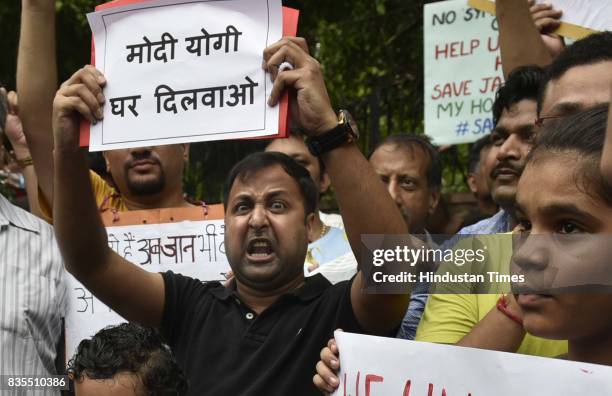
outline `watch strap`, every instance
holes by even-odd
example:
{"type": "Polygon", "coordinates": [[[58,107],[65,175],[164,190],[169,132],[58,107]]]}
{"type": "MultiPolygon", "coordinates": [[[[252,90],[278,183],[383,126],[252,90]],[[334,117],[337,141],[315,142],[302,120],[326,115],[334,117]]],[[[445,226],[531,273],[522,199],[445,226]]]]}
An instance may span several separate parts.
{"type": "Polygon", "coordinates": [[[308,138],[307,143],[309,150],[314,156],[319,156],[327,152],[332,150],[346,142],[349,134],[344,123],[340,123],[331,130],[321,135],[308,138]]]}

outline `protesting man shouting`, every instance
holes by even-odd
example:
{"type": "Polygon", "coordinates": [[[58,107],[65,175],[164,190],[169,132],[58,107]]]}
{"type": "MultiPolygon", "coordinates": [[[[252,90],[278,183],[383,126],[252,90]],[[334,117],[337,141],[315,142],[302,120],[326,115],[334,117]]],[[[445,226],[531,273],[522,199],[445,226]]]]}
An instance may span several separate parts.
{"type": "MultiPolygon", "coordinates": [[[[305,169],[283,154],[261,153],[245,158],[230,173],[225,193],[225,247],[235,278],[227,288],[216,282],[206,283],[171,273],[150,273],[124,260],[108,248],[105,232],[92,197],[85,154],[78,146],[78,125],[82,118],[89,119],[99,111],[101,101],[91,99],[91,92],[99,89],[100,73],[92,68],[95,76],[78,91],[64,85],[55,96],[53,113],[55,175],[54,213],[58,241],[68,270],[99,298],[127,319],[161,328],[190,382],[190,393],[196,395],[289,395],[318,394],[311,382],[320,349],[338,326],[354,332],[394,335],[408,305],[409,295],[364,294],[362,289],[366,280],[361,271],[351,280],[332,285],[320,275],[304,279],[303,266],[316,201],[316,186],[305,169]]],[[[275,83],[268,104],[276,105],[284,89],[295,89],[296,120],[309,135],[311,150],[321,157],[329,173],[341,210],[351,246],[357,257],[361,234],[403,234],[408,230],[397,207],[355,143],[357,132],[344,112],[339,123],[331,106],[318,62],[308,54],[306,42],[298,38],[286,38],[264,50],[265,66],[275,83]],[[278,67],[284,60],[292,63],[295,69],[278,73],[278,67]]]]}

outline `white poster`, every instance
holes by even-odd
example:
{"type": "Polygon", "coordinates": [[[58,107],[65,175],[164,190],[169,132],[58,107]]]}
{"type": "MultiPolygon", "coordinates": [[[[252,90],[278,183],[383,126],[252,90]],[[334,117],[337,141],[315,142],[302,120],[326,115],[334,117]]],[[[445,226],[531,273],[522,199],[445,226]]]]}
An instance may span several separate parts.
{"type": "MultiPolygon", "coordinates": [[[[108,241],[109,247],[127,260],[150,272],[164,272],[168,270],[205,281],[223,281],[230,268],[225,254],[224,239],[224,220],[203,220],[201,221],[186,221],[174,223],[107,227],[108,241]]],[[[66,359],[71,358],[81,340],[92,336],[99,330],[109,325],[119,324],[126,321],[98,299],[72,276],[68,274],[68,306],[65,320],[66,332],[66,359]]]]}
{"type": "MultiPolygon", "coordinates": [[[[536,0],[536,3],[545,3],[552,4],[554,8],[564,11],[561,17],[562,23],[557,33],[574,39],[579,39],[595,31],[607,31],[612,30],[612,7],[609,0],[536,0]]],[[[493,13],[495,9],[495,5],[493,0],[468,0],[471,6],[493,13]]]]}
{"type": "Polygon", "coordinates": [[[335,334],[340,354],[340,385],[334,395],[399,396],[559,396],[612,395],[612,367],[479,349],[369,336],[340,332],[335,334]]]}
{"type": "Polygon", "coordinates": [[[553,5],[554,7],[563,11],[561,19],[564,22],[598,31],[612,30],[612,5],[609,0],[537,0],[538,3],[548,3],[553,5]]]}
{"type": "Polygon", "coordinates": [[[491,113],[495,92],[503,82],[503,74],[501,62],[496,19],[488,13],[468,7],[465,0],[451,0],[424,5],[424,73],[425,133],[438,145],[458,144],[472,142],[491,132],[493,125],[491,113]]]}
{"type": "Polygon", "coordinates": [[[225,140],[278,134],[279,120],[279,106],[269,107],[266,102],[273,85],[262,67],[264,49],[282,37],[282,13],[280,0],[154,0],[136,4],[105,9],[87,15],[94,36],[96,67],[106,76],[104,120],[90,127],[90,151],[201,141],[225,140]]]}

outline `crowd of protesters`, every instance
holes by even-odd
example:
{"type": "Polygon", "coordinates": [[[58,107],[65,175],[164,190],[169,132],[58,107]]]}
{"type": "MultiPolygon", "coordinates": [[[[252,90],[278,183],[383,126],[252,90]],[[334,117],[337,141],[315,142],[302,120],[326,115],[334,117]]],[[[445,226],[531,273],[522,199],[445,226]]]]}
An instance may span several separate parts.
{"type": "MultiPolygon", "coordinates": [[[[605,236],[612,234],[612,132],[609,111],[612,88],[612,32],[595,33],[568,46],[554,32],[561,13],[549,5],[511,0],[496,0],[505,84],[496,93],[492,114],[495,129],[470,147],[468,184],[478,204],[456,236],[441,244],[449,247],[463,235],[510,235],[521,239],[517,250],[497,238],[489,248],[488,270],[516,271],[532,281],[529,288],[485,294],[435,293],[429,283],[419,282],[406,293],[363,293],[372,264],[361,260],[361,236],[367,234],[405,234],[407,245],[435,244],[427,227],[440,202],[443,169],[439,151],[428,139],[412,133],[390,136],[365,156],[356,145],[358,133],[349,113],[331,106],[320,64],[310,55],[307,41],[287,36],[263,51],[264,67],[274,82],[269,104],[276,105],[284,89],[295,95],[291,137],[270,141],[264,151],[242,158],[228,174],[224,192],[225,250],[234,277],[226,283],[199,281],[173,272],[151,273],[117,255],[109,246],[100,213],[193,206],[183,193],[183,171],[190,149],[184,144],[104,151],[104,164],[96,174],[79,143],[80,123],[101,121],[107,77],[88,64],[59,85],[55,68],[55,0],[22,0],[21,35],[17,63],[17,93],[0,88],[0,180],[26,199],[31,214],[0,197],[0,375],[69,374],[76,395],[306,395],[333,392],[338,386],[339,350],[332,337],[335,330],[484,349],[612,365],[612,293],[609,287],[590,290],[574,289],[570,279],[582,273],[608,274],[612,255],[605,236]],[[80,343],[74,356],[64,357],[62,341],[67,295],[65,273],[70,273],[96,296],[131,323],[104,329],[80,343]],[[326,214],[320,211],[320,196],[332,187],[341,214],[326,214]],[[537,279],[564,279],[559,295],[538,287],[537,279]],[[279,64],[289,61],[294,70],[279,71],[279,64]],[[564,252],[563,271],[559,278],[560,258],[564,252]]],[[[424,263],[418,270],[440,271],[439,263],[424,263]]]]}

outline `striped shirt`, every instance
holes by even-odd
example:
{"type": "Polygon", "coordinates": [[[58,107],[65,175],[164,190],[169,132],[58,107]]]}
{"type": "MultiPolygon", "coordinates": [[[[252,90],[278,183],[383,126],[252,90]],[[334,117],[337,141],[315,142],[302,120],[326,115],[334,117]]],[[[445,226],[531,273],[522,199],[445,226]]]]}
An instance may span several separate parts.
{"type": "Polygon", "coordinates": [[[0,194],[0,375],[41,375],[56,374],[54,362],[56,357],[56,347],[61,334],[61,319],[64,315],[66,292],[62,260],[54,238],[53,229],[50,225],[27,212],[15,207],[0,194]]]}

